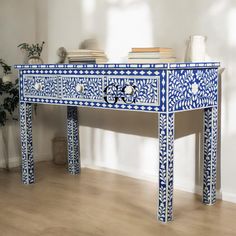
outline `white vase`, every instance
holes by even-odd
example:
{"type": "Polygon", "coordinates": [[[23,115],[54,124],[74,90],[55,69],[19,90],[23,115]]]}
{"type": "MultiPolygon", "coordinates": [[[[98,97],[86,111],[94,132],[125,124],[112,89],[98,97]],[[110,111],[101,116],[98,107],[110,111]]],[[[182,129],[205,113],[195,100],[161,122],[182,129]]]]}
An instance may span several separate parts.
{"type": "Polygon", "coordinates": [[[192,35],[194,36],[190,36],[190,37],[187,43],[188,43],[187,48],[186,57],[185,61],[188,62],[204,62],[206,59],[206,42],[207,38],[205,36],[197,35],[192,35]]]}

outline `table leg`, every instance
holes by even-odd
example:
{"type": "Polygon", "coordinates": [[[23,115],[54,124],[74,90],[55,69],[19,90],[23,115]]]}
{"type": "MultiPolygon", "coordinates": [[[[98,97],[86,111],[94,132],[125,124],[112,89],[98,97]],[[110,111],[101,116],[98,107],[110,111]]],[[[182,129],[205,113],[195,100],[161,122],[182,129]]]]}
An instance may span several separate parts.
{"type": "Polygon", "coordinates": [[[204,110],[204,153],[203,186],[203,203],[209,205],[211,205],[215,203],[216,199],[216,173],[217,151],[217,107],[211,107],[213,108],[208,108],[204,110]]]}
{"type": "Polygon", "coordinates": [[[159,116],[159,205],[158,216],[160,221],[165,222],[173,220],[173,206],[172,208],[173,202],[173,167],[174,133],[174,113],[160,113],[159,116]]]}
{"type": "Polygon", "coordinates": [[[22,160],[22,182],[25,184],[30,184],[34,183],[34,167],[33,152],[32,131],[32,105],[28,103],[25,103],[21,102],[20,105],[20,128],[21,140],[22,160]]]}
{"type": "Polygon", "coordinates": [[[79,145],[79,139],[78,126],[77,107],[68,106],[67,109],[67,127],[68,147],[68,169],[69,173],[73,174],[77,174],[80,173],[80,159],[79,154],[80,156],[79,145]]]}

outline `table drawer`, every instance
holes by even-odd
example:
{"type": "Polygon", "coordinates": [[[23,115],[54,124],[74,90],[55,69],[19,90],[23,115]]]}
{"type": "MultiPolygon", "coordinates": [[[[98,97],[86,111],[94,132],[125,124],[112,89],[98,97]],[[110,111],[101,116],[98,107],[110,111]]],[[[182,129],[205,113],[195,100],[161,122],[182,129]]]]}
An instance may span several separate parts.
{"type": "Polygon", "coordinates": [[[159,76],[154,76],[136,77],[135,78],[131,77],[130,78],[118,76],[110,76],[104,78],[104,96],[108,103],[125,103],[129,104],[148,105],[159,105],[159,76]]]}
{"type": "Polygon", "coordinates": [[[28,75],[23,75],[23,96],[26,97],[36,97],[53,98],[57,98],[58,96],[58,85],[57,76],[51,75],[36,75],[26,74],[28,75]]]}
{"type": "Polygon", "coordinates": [[[168,110],[172,112],[175,111],[188,110],[209,107],[217,105],[218,89],[218,71],[216,67],[212,69],[204,69],[182,70],[170,70],[168,76],[169,80],[168,97],[168,110]]]}
{"type": "Polygon", "coordinates": [[[62,84],[62,98],[69,99],[90,100],[97,100],[102,101],[103,99],[103,77],[96,77],[88,76],[90,77],[82,76],[63,76],[62,78],[61,76],[62,84]]]}

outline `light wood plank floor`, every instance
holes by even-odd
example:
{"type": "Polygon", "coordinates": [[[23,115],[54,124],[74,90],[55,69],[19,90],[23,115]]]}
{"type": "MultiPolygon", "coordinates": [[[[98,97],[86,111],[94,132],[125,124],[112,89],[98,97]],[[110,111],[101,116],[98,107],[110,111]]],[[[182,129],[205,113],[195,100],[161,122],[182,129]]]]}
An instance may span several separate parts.
{"type": "Polygon", "coordinates": [[[38,164],[36,169],[37,179],[36,184],[28,186],[21,184],[19,170],[15,170],[8,172],[0,171],[0,236],[33,236],[37,235],[44,236],[81,236],[149,236],[153,235],[168,236],[221,236],[236,235],[236,204],[219,201],[213,206],[205,206],[201,204],[200,197],[193,194],[179,191],[175,191],[174,207],[174,214],[175,220],[167,224],[159,223],[156,219],[156,203],[157,193],[156,184],[151,183],[146,181],[142,181],[106,172],[83,169],[80,176],[74,176],[67,174],[65,167],[57,166],[47,162],[38,164]]]}

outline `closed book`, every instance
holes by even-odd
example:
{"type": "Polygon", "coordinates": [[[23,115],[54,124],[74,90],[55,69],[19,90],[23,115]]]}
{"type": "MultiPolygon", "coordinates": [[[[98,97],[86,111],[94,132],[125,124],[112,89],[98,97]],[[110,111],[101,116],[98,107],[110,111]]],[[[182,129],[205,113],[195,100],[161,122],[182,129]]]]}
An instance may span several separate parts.
{"type": "Polygon", "coordinates": [[[128,63],[135,63],[133,64],[141,63],[146,64],[146,63],[150,64],[155,63],[153,64],[158,63],[167,63],[176,62],[176,58],[172,57],[173,58],[167,58],[151,59],[140,59],[136,58],[138,59],[131,58],[133,59],[128,59],[128,63]]]}
{"type": "Polygon", "coordinates": [[[106,58],[102,59],[95,58],[85,59],[80,58],[82,59],[77,59],[69,60],[67,61],[71,64],[95,64],[93,63],[101,64],[106,63],[108,60],[106,58]]]}
{"type": "Polygon", "coordinates": [[[107,60],[107,57],[92,57],[86,56],[82,57],[76,56],[78,57],[68,57],[68,60],[75,60],[73,61],[78,60],[97,60],[95,59],[103,60],[107,60]]]}
{"type": "Polygon", "coordinates": [[[67,57],[79,57],[79,56],[81,57],[86,56],[101,57],[106,56],[104,52],[103,51],[93,50],[81,50],[83,49],[79,50],[69,51],[67,53],[67,57]]]}
{"type": "Polygon", "coordinates": [[[89,58],[87,57],[92,58],[90,57],[95,58],[105,58],[107,57],[103,54],[104,55],[90,55],[86,54],[88,55],[82,54],[78,55],[67,55],[67,58],[89,58]]]}
{"type": "Polygon", "coordinates": [[[103,64],[107,63],[108,60],[106,59],[96,59],[96,63],[99,64],[103,64]]]}
{"type": "Polygon", "coordinates": [[[96,61],[69,61],[69,64],[96,64],[96,61]]]}
{"type": "Polygon", "coordinates": [[[140,58],[138,59],[144,58],[151,59],[158,58],[156,59],[161,58],[169,58],[174,57],[174,54],[171,52],[129,52],[128,57],[129,58],[140,58]]]}
{"type": "Polygon", "coordinates": [[[67,53],[67,57],[81,57],[86,56],[101,57],[106,56],[105,53],[67,53]]]}
{"type": "Polygon", "coordinates": [[[172,50],[172,48],[158,47],[145,47],[143,48],[132,48],[132,52],[171,52],[172,50]]]}
{"type": "Polygon", "coordinates": [[[72,50],[68,51],[68,54],[74,54],[87,53],[87,54],[92,53],[104,53],[104,51],[100,50],[96,50],[82,49],[75,49],[77,50],[72,50]]]}
{"type": "Polygon", "coordinates": [[[106,54],[105,55],[104,51],[98,50],[80,49],[75,49],[77,50],[68,51],[67,56],[68,62],[74,64],[92,64],[96,63],[101,64],[106,63],[108,60],[106,54]]]}

